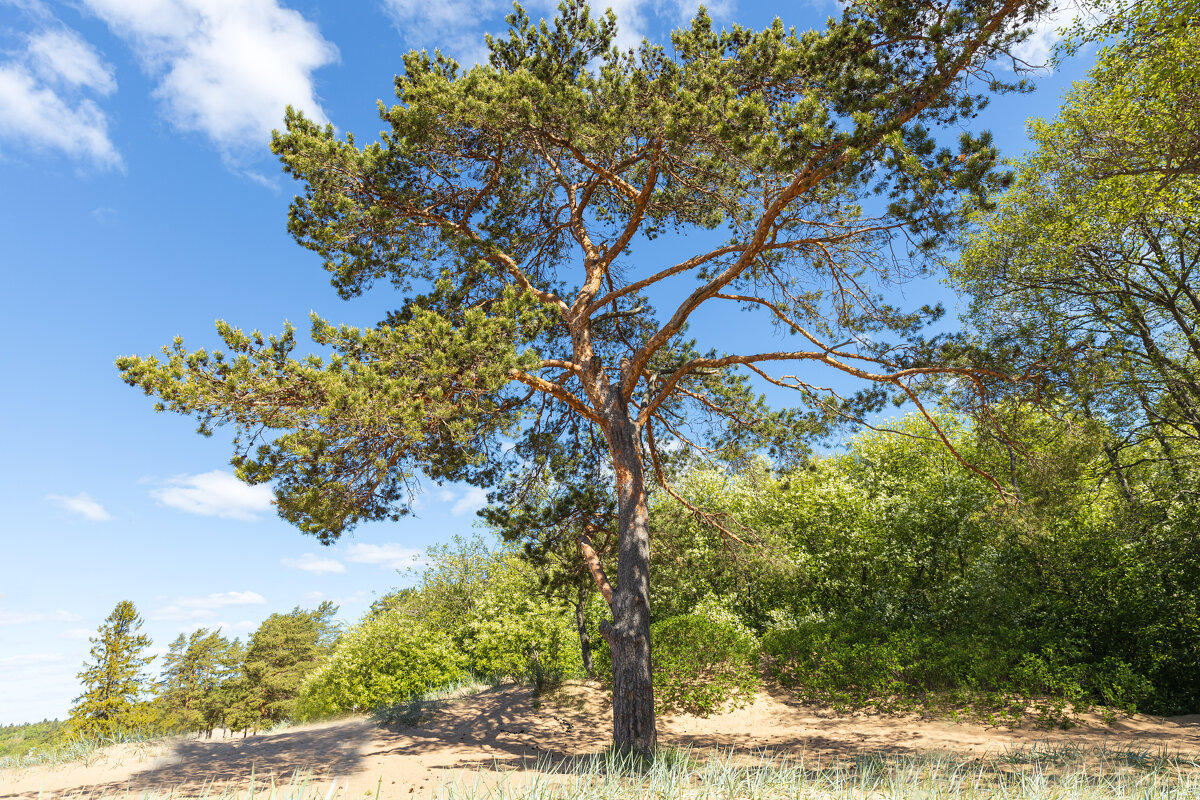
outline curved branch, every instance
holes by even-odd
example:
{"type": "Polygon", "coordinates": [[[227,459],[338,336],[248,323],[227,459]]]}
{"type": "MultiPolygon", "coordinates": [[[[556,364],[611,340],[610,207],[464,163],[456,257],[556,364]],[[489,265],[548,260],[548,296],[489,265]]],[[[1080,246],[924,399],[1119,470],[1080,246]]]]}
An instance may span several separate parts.
{"type": "Polygon", "coordinates": [[[603,421],[599,415],[576,396],[560,385],[519,370],[510,370],[508,374],[510,378],[526,384],[565,403],[577,413],[596,424],[602,425],[603,421]]]}

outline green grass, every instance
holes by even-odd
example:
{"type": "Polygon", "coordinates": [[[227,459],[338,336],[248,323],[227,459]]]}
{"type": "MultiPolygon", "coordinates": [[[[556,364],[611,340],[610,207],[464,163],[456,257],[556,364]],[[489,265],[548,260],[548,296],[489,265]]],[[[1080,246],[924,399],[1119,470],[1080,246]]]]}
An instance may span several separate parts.
{"type": "Polygon", "coordinates": [[[130,731],[111,736],[67,736],[46,745],[29,750],[17,756],[7,756],[0,758],[0,769],[9,769],[48,765],[57,765],[74,762],[88,763],[106,747],[121,744],[135,744],[141,746],[149,746],[154,740],[165,738],[164,735],[154,735],[134,731],[130,731]]]}
{"type": "MultiPolygon", "coordinates": [[[[652,760],[611,752],[507,773],[485,770],[433,788],[430,795],[409,795],[407,787],[397,787],[392,795],[381,784],[360,796],[366,800],[431,796],[437,800],[744,800],[1179,800],[1200,798],[1200,757],[1161,749],[1038,744],[1009,750],[996,757],[976,759],[944,754],[902,756],[866,753],[847,759],[781,757],[765,752],[750,756],[727,753],[706,754],[686,749],[664,749],[652,760]]],[[[202,800],[332,800],[339,796],[337,786],[318,786],[309,776],[296,775],[289,783],[261,782],[238,789],[202,791],[202,800]]],[[[113,795],[95,800],[168,800],[179,795],[146,792],[113,795]]]]}

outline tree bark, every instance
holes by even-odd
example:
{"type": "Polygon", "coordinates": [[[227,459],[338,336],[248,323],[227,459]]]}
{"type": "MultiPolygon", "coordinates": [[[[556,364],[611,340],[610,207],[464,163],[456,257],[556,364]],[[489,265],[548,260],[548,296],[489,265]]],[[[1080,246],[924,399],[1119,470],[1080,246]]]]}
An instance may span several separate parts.
{"type": "Polygon", "coordinates": [[[585,601],[581,600],[574,603],[577,629],[580,640],[580,651],[585,674],[590,678],[594,676],[594,670],[590,638],[588,633],[585,612],[585,601]]]}
{"type": "Polygon", "coordinates": [[[612,624],[603,623],[600,632],[610,646],[613,666],[613,706],[614,744],[618,751],[652,755],[657,745],[651,665],[649,586],[649,528],[647,497],[638,430],[634,422],[622,413],[622,418],[608,423],[606,433],[614,467],[618,506],[618,567],[616,585],[610,602],[614,620],[612,624]]]}

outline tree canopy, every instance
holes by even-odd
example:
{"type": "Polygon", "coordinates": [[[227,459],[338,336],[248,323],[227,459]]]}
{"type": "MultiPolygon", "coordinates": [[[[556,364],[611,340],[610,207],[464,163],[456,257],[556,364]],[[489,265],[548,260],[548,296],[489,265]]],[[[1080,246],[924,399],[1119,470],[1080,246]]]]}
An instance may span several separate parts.
{"type": "Polygon", "coordinates": [[[617,569],[606,636],[616,672],[615,735],[619,746],[652,749],[655,739],[650,677],[647,473],[672,492],[660,463],[664,450],[790,452],[829,419],[862,413],[894,395],[918,402],[926,381],[952,374],[986,394],[988,381],[1008,376],[939,360],[940,341],[921,335],[940,308],[901,309],[886,301],[887,287],[923,267],[958,218],[963,195],[978,200],[1005,183],[989,135],[962,130],[993,92],[1022,88],[993,70],[1046,5],[1045,0],[960,0],[852,2],[822,30],[798,33],[777,22],[763,30],[716,29],[703,10],[663,48],[646,42],[631,52],[614,48],[615,17],[592,18],[584,0],[568,0],[553,21],[536,23],[518,6],[506,36],[488,40],[489,62],[465,70],[442,54],[408,53],[396,82],[397,104],[379,109],[388,130],[365,147],[290,110],[272,148],[305,189],[290,209],[289,228],[299,243],[320,255],[340,295],[349,298],[385,281],[401,294],[394,311],[374,327],[336,326],[314,316],[311,338],[334,354],[294,359],[294,331],[271,337],[218,325],[229,353],[187,349],[179,340],[160,358],[127,357],[117,362],[126,381],[160,397],[160,408],[197,416],[204,433],[223,423],[236,428],[235,464],[242,479],[273,483],[281,516],[329,542],[362,520],[403,515],[417,475],[489,485],[515,473],[537,481],[546,449],[590,433],[606,444],[617,511],[617,569]],[[775,351],[705,352],[688,335],[687,326],[702,306],[754,313],[797,344],[775,351]],[[795,389],[806,407],[773,411],[754,390],[751,378],[795,389]],[[864,391],[846,397],[826,388],[811,365],[867,381],[864,391]],[[640,245],[670,235],[682,250],[669,261],[639,257],[640,245]],[[956,146],[943,146],[938,128],[955,128],[956,146]]]}

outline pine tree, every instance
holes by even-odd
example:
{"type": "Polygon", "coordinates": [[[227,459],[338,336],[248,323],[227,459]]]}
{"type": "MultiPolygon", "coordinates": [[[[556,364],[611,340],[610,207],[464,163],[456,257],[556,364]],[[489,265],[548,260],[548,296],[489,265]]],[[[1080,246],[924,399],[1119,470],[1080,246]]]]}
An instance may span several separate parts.
{"type": "Polygon", "coordinates": [[[720,523],[680,494],[661,462],[671,451],[721,452],[730,447],[789,454],[830,417],[860,418],[892,399],[917,402],[950,375],[984,395],[1007,376],[976,368],[922,333],[941,308],[902,309],[886,300],[898,276],[935,265],[942,237],[959,225],[964,197],[983,198],[1006,182],[989,135],[962,130],[995,92],[1022,88],[994,68],[1028,33],[1049,0],[850,0],[822,31],[795,32],[778,20],[764,30],[717,29],[703,10],[664,47],[617,48],[615,16],[593,19],[586,0],[564,0],[555,20],[536,24],[518,5],[507,35],[488,39],[488,62],[466,70],[439,53],[408,53],[381,141],[363,146],[290,109],[272,147],[305,188],[292,205],[289,228],[300,244],[317,252],[346,299],[382,283],[400,291],[382,323],[361,329],[313,318],[312,339],[332,355],[294,358],[295,331],[271,337],[218,324],[227,351],[188,350],[179,339],[159,358],[127,357],[117,362],[126,381],[159,398],[159,408],[198,416],[203,433],[225,423],[236,428],[234,464],[244,481],[273,484],[279,515],[328,544],[361,522],[408,514],[417,476],[494,486],[506,473],[539,463],[538,454],[583,429],[605,442],[608,490],[616,508],[615,574],[610,582],[600,559],[581,554],[598,587],[610,586],[613,621],[600,629],[614,656],[614,737],[618,748],[652,752],[656,746],[650,639],[650,483],[656,484],[710,522],[720,523]],[[703,314],[747,312],[791,339],[776,351],[715,331],[718,349],[704,352],[686,332],[703,314]],[[809,410],[768,408],[752,379],[792,389],[809,410]],[[865,383],[850,397],[830,388],[848,375],[865,383]],[[649,242],[666,234],[674,244],[655,252],[649,242]]]}
{"type": "Polygon", "coordinates": [[[331,651],[336,639],[336,629],[331,621],[338,607],[326,601],[313,611],[306,611],[297,607],[287,614],[273,614],[264,621],[252,636],[247,646],[242,671],[242,689],[236,716],[242,728],[280,722],[292,714],[294,703],[305,678],[331,651]]]}
{"type": "Polygon", "coordinates": [[[204,731],[210,734],[213,728],[222,721],[224,714],[220,688],[230,680],[240,664],[240,645],[230,642],[217,631],[200,628],[186,638],[181,634],[171,645],[164,659],[162,677],[158,685],[160,704],[168,716],[171,727],[189,731],[204,731]]]}
{"type": "Polygon", "coordinates": [[[70,725],[73,731],[88,734],[110,735],[144,726],[150,721],[146,706],[141,701],[147,687],[147,677],[142,671],[155,657],[143,655],[152,642],[147,635],[139,633],[143,621],[132,602],[121,600],[100,627],[96,636],[91,638],[90,660],[77,676],[81,681],[85,691],[76,699],[70,715],[70,725]]]}

